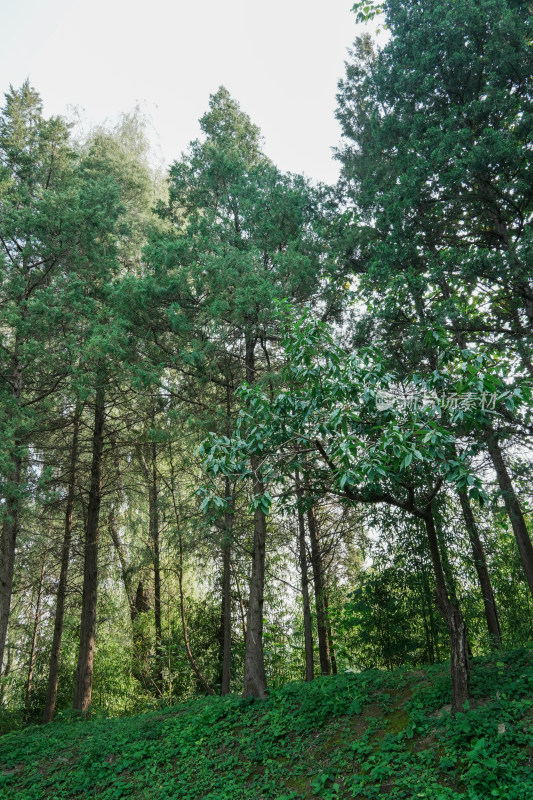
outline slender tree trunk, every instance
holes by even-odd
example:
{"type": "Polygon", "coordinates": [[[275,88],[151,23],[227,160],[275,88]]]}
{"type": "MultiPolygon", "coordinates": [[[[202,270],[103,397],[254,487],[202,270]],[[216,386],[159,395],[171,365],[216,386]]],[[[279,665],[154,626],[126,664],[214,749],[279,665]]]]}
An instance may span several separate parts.
{"type": "Polygon", "coordinates": [[[7,633],[12,593],[16,543],[19,527],[19,499],[18,495],[20,486],[22,465],[22,459],[16,454],[13,459],[13,468],[10,475],[6,492],[4,519],[0,539],[0,671],[2,666],[7,633]]]}
{"type": "Polygon", "coordinates": [[[33,679],[38,632],[41,615],[41,604],[43,587],[45,570],[45,561],[43,557],[40,574],[35,609],[33,630],[26,686],[25,700],[24,721],[27,722],[29,718],[31,697],[33,685],[33,679]]]}
{"type": "Polygon", "coordinates": [[[220,638],[221,642],[221,695],[229,694],[231,681],[231,569],[230,565],[231,551],[229,543],[224,542],[222,550],[222,593],[221,616],[220,638]]]}
{"type": "MultiPolygon", "coordinates": [[[[527,528],[520,504],[515,492],[512,481],[506,466],[497,436],[494,431],[490,430],[486,439],[488,448],[508,515],[513,529],[522,563],[531,595],[533,596],[533,546],[527,528]]],[[[516,311],[513,315],[518,334],[518,351],[521,356],[523,363],[531,374],[533,370],[529,356],[520,338],[525,333],[516,311]]],[[[530,298],[531,289],[526,282],[519,287],[518,292],[524,300],[524,306],[530,323],[533,319],[533,303],[530,298]]],[[[467,346],[463,334],[456,333],[455,338],[461,348],[467,346]]],[[[494,620],[490,625],[494,625],[494,620]]]]}
{"type": "Polygon", "coordinates": [[[315,596],[318,641],[321,672],[324,675],[331,675],[331,666],[326,609],[324,601],[325,597],[325,589],[323,579],[323,567],[315,515],[313,507],[308,510],[307,516],[311,547],[311,561],[313,573],[315,596]]]}
{"type": "Polygon", "coordinates": [[[0,683],[0,706],[2,706],[4,702],[5,693],[7,686],[6,680],[9,675],[11,671],[13,660],[13,648],[8,644],[6,647],[6,665],[2,675],[3,680],[0,683]]]}
{"type": "Polygon", "coordinates": [[[452,693],[452,710],[454,714],[462,710],[470,695],[468,651],[468,645],[466,627],[460,611],[451,601],[449,597],[440,555],[437,534],[432,509],[430,505],[426,510],[424,518],[428,542],[436,580],[436,605],[448,628],[450,638],[452,693]]]}
{"type": "MultiPolygon", "coordinates": [[[[439,550],[449,598],[453,606],[460,611],[460,605],[457,594],[457,588],[455,579],[451,565],[446,539],[441,517],[434,508],[433,513],[433,518],[437,536],[439,550]]],[[[469,659],[473,658],[469,643],[467,641],[468,651],[467,655],[469,659]]]]}
{"type": "Polygon", "coordinates": [[[148,613],[150,610],[150,596],[148,592],[145,592],[143,580],[139,580],[136,588],[134,605],[135,603],[134,619],[137,619],[138,616],[143,613],[148,613]]]}
{"type": "Polygon", "coordinates": [[[109,517],[109,530],[116,553],[119,560],[121,576],[128,603],[130,618],[133,626],[135,622],[138,612],[136,600],[136,588],[134,583],[132,566],[128,563],[127,553],[121,538],[117,523],[117,519],[116,506],[121,504],[124,499],[124,490],[119,453],[115,436],[111,433],[110,440],[114,464],[116,472],[118,486],[117,491],[117,497],[115,502],[111,503],[109,517]]]}
{"type": "MultiPolygon", "coordinates": [[[[222,589],[221,622],[222,666],[221,695],[229,694],[231,681],[231,541],[233,518],[232,507],[226,508],[224,516],[225,528],[224,537],[222,545],[222,589]]],[[[225,477],[225,486],[226,501],[230,503],[231,491],[231,485],[229,477],[225,477]]]]}
{"type": "Polygon", "coordinates": [[[309,582],[305,533],[305,519],[303,510],[299,507],[298,511],[299,547],[299,556],[303,605],[304,631],[305,661],[305,680],[309,682],[314,679],[314,652],[312,622],[309,593],[309,582]]]}
{"type": "MultiPolygon", "coordinates": [[[[224,514],[224,534],[222,542],[222,587],[221,606],[220,649],[221,677],[221,696],[230,693],[231,679],[231,635],[232,631],[231,576],[231,553],[234,505],[230,476],[226,476],[224,482],[226,506],[224,514]]],[[[226,378],[226,434],[231,437],[232,384],[229,374],[226,378]]]]}
{"type": "Polygon", "coordinates": [[[474,563],[481,589],[490,641],[492,648],[499,648],[502,643],[501,632],[495,599],[489,574],[484,550],[469,499],[465,491],[458,492],[464,519],[471,545],[474,563]]]}
{"type": "Polygon", "coordinates": [[[75,709],[87,715],[91,704],[93,676],[94,648],[96,620],[98,578],[98,547],[103,461],[103,446],[105,415],[105,394],[102,386],[96,392],[93,437],[91,479],[87,515],[84,561],[84,572],[80,637],[73,705],[75,709]]]}
{"type": "Polygon", "coordinates": [[[52,646],[50,656],[47,695],[45,707],[43,714],[43,724],[52,721],[54,716],[57,697],[61,648],[64,619],[64,613],[67,588],[67,583],[73,525],[73,515],[76,479],[76,469],[81,412],[81,408],[78,407],[75,412],[73,423],[73,430],[70,457],[67,500],[65,514],[65,521],[59,581],[57,591],[56,608],[52,646]]]}
{"type": "MultiPolygon", "coordinates": [[[[145,591],[143,579],[139,579],[135,585],[133,567],[128,562],[127,553],[118,528],[116,512],[116,503],[112,503],[109,518],[109,528],[113,544],[119,560],[121,575],[128,604],[132,631],[133,665],[132,672],[135,678],[139,681],[146,691],[152,691],[153,683],[149,656],[151,643],[141,616],[148,613],[151,609],[149,595],[145,591]]],[[[124,492],[119,455],[115,439],[111,437],[112,448],[116,472],[118,479],[118,502],[124,498],[124,492]]],[[[141,452],[141,462],[149,479],[150,471],[141,452]]]]}
{"type": "Polygon", "coordinates": [[[456,583],[450,561],[446,539],[441,516],[437,509],[433,509],[433,516],[437,537],[442,566],[446,582],[448,593],[451,601],[457,608],[459,605],[456,583]]]}
{"type": "Polygon", "coordinates": [[[156,443],[152,441],[151,450],[151,464],[149,500],[150,536],[152,544],[154,575],[154,614],[157,672],[157,691],[162,692],[162,685],[163,681],[161,661],[162,635],[161,602],[160,543],[158,496],[159,492],[157,468],[157,450],[156,443]]]}
{"type": "Polygon", "coordinates": [[[491,431],[487,438],[487,444],[497,477],[498,482],[509,518],[512,526],[529,589],[533,597],[533,546],[527,528],[524,516],[510,476],[504,461],[503,456],[496,434],[491,431]]]}
{"type": "Polygon", "coordinates": [[[179,568],[178,577],[179,581],[180,609],[182,626],[182,630],[187,656],[192,669],[199,683],[207,694],[213,695],[214,693],[200,669],[193,655],[190,645],[186,620],[183,584],[183,557],[182,538],[181,531],[179,531],[179,568]]]}
{"type": "MultiPolygon", "coordinates": [[[[305,680],[309,682],[314,679],[314,654],[312,622],[309,593],[309,583],[307,557],[305,529],[305,521],[304,512],[300,502],[298,506],[298,544],[303,606],[304,632],[305,662],[305,680]]],[[[297,494],[299,501],[303,501],[303,492],[300,486],[300,476],[298,470],[295,477],[297,490],[297,494]]]]}
{"type": "MultiPolygon", "coordinates": [[[[245,649],[244,696],[265,697],[267,692],[266,676],[264,663],[263,642],[263,618],[265,562],[266,522],[265,514],[257,507],[254,513],[254,533],[251,576],[250,581],[245,649]]],[[[251,457],[251,465],[255,478],[253,486],[254,497],[264,495],[264,486],[260,474],[259,460],[256,455],[251,457]]]]}
{"type": "MultiPolygon", "coordinates": [[[[19,496],[22,474],[22,459],[20,453],[21,443],[15,435],[14,448],[12,454],[12,469],[8,478],[5,496],[5,506],[2,527],[0,535],[0,674],[2,669],[11,603],[16,545],[19,526],[20,500],[19,496]]],[[[18,412],[21,400],[23,379],[23,368],[19,357],[20,341],[17,334],[12,374],[13,400],[18,412]]]]}
{"type": "MultiPolygon", "coordinates": [[[[266,534],[266,516],[260,508],[254,510],[254,530],[252,564],[249,592],[249,600],[245,646],[244,689],[244,696],[265,697],[267,692],[266,674],[264,664],[263,639],[263,618],[266,534]]],[[[255,340],[247,335],[245,343],[246,380],[251,386],[255,379],[255,340]]],[[[251,459],[251,467],[254,475],[253,492],[254,496],[264,495],[264,484],[261,476],[259,459],[255,454],[251,459]]]]}

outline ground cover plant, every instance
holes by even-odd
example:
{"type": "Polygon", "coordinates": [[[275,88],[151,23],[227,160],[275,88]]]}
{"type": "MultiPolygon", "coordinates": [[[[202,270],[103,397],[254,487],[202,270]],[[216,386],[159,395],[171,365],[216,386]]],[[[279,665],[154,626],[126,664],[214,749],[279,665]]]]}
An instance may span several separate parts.
{"type": "Polygon", "coordinates": [[[169,708],[164,706],[147,714],[123,718],[82,720],[64,719],[46,727],[33,726],[0,739],[0,797],[28,800],[94,798],[105,800],[130,797],[134,800],[223,800],[272,798],[278,800],[300,800],[346,798],[427,798],[431,800],[479,800],[487,798],[527,800],[533,791],[533,652],[525,649],[475,659],[472,670],[472,700],[469,708],[453,717],[451,713],[451,686],[447,664],[414,671],[403,667],[388,671],[372,670],[320,678],[311,683],[291,683],[272,691],[267,700],[203,697],[169,708]]]}

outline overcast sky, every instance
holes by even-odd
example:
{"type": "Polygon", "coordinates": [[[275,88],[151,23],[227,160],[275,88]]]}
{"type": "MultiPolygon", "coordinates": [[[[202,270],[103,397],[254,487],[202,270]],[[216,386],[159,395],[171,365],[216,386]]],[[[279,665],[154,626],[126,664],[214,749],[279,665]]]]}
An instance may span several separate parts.
{"type": "Polygon", "coordinates": [[[0,91],[5,92],[11,83],[17,88],[27,77],[42,96],[46,114],[68,113],[68,106],[80,106],[89,123],[103,122],[139,104],[151,119],[152,139],[166,164],[178,157],[199,131],[197,120],[207,109],[209,95],[223,84],[262,130],[266,152],[282,170],[305,173],[308,177],[333,183],[339,171],[330,151],[338,142],[340,133],[334,115],[337,80],[343,75],[347,51],[357,32],[350,0],[187,0],[84,0],[0,0],[3,34],[0,52],[0,91]]]}

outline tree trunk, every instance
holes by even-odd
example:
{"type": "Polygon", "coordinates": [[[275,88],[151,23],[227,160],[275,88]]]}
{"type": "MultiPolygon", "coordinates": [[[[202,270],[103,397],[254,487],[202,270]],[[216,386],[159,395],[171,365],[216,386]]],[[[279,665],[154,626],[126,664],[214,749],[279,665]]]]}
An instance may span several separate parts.
{"type": "MultiPolygon", "coordinates": [[[[257,507],[254,513],[254,534],[247,623],[245,647],[244,696],[265,697],[267,692],[266,676],[264,664],[263,641],[263,618],[265,562],[266,522],[265,514],[257,507]]],[[[254,496],[264,495],[264,488],[259,469],[259,460],[256,455],[251,457],[251,465],[255,478],[253,488],[254,496]]]]}
{"type": "Polygon", "coordinates": [[[467,493],[463,491],[458,491],[463,516],[471,544],[474,562],[482,594],[491,648],[499,648],[502,643],[501,633],[496,604],[487,565],[485,553],[478,529],[467,493]]]}
{"type": "MultiPolygon", "coordinates": [[[[221,695],[229,694],[231,681],[231,541],[233,518],[232,507],[225,510],[224,519],[225,525],[224,538],[222,544],[222,593],[221,616],[222,673],[221,688],[221,695]]],[[[225,486],[226,501],[230,503],[231,485],[229,477],[225,477],[225,486]]]]}
{"type": "Polygon", "coordinates": [[[305,680],[309,682],[314,680],[314,652],[312,622],[309,593],[309,582],[305,533],[305,520],[303,511],[299,507],[298,512],[299,544],[299,556],[303,605],[304,631],[305,661],[305,680]]]}
{"type": "Polygon", "coordinates": [[[0,671],[2,667],[8,626],[12,592],[16,543],[19,526],[19,491],[21,478],[22,460],[17,454],[13,459],[13,467],[6,490],[5,508],[0,540],[0,671]]]}
{"type": "MultiPolygon", "coordinates": [[[[306,544],[305,529],[305,519],[303,509],[299,503],[298,510],[298,544],[303,606],[304,632],[305,662],[305,680],[309,682],[314,679],[314,652],[311,611],[310,607],[308,570],[306,544]]],[[[303,501],[303,492],[300,487],[300,478],[298,470],[296,473],[296,482],[298,499],[303,501]]]]}
{"type": "MultiPolygon", "coordinates": [[[[266,674],[264,664],[263,639],[263,617],[266,537],[266,516],[260,508],[254,510],[254,528],[252,564],[249,592],[249,600],[245,646],[244,687],[244,696],[265,697],[267,692],[266,674]]],[[[245,344],[246,381],[252,386],[255,379],[255,340],[247,335],[245,344]]],[[[254,497],[264,495],[264,486],[260,470],[259,456],[255,455],[251,457],[251,468],[254,476],[253,491],[254,497]]]]}
{"type": "Polygon", "coordinates": [[[442,566],[444,574],[449,597],[452,603],[459,608],[456,583],[450,561],[446,539],[441,516],[436,507],[433,511],[433,517],[438,543],[442,566]]]}
{"type": "Polygon", "coordinates": [[[116,501],[111,503],[109,517],[109,530],[116,553],[119,560],[121,575],[128,604],[131,621],[133,625],[137,616],[136,595],[136,591],[133,578],[133,571],[128,562],[126,550],[120,536],[119,530],[117,524],[116,506],[124,502],[124,488],[123,484],[119,453],[115,436],[111,432],[110,441],[118,486],[116,501]]]}
{"type": "Polygon", "coordinates": [[[149,497],[149,504],[150,536],[152,544],[154,575],[154,615],[157,673],[156,683],[159,692],[162,692],[163,677],[162,672],[162,632],[161,609],[161,584],[160,561],[160,541],[158,496],[157,451],[156,443],[152,442],[151,449],[151,467],[149,497]]]}
{"type": "Polygon", "coordinates": [[[491,431],[487,438],[487,443],[507,512],[512,526],[526,578],[530,591],[533,597],[533,547],[519,501],[514,490],[512,481],[504,461],[502,452],[495,433],[491,431]]]}
{"type": "Polygon", "coordinates": [[[0,683],[0,705],[1,707],[4,703],[5,694],[7,686],[7,678],[11,671],[13,660],[13,648],[8,644],[6,648],[6,665],[2,675],[3,680],[0,683]]]}
{"type": "MultiPolygon", "coordinates": [[[[22,460],[20,452],[21,443],[15,434],[11,473],[8,478],[5,494],[5,507],[0,538],[0,674],[2,669],[11,603],[16,545],[19,526],[20,500],[19,496],[22,473],[22,460]]],[[[19,356],[20,342],[17,334],[12,374],[13,400],[18,410],[21,400],[23,380],[23,369],[19,356]]]]}
{"type": "Polygon", "coordinates": [[[79,647],[73,705],[75,709],[87,715],[91,704],[93,676],[94,647],[96,620],[98,578],[98,547],[103,461],[103,446],[105,415],[105,396],[103,387],[99,387],[96,394],[93,436],[91,478],[87,514],[84,560],[84,573],[79,647]]]}
{"type": "Polygon", "coordinates": [[[432,508],[429,506],[424,517],[425,526],[436,580],[436,605],[444,620],[449,632],[451,656],[452,704],[452,713],[455,714],[463,709],[464,704],[470,699],[469,682],[468,642],[466,628],[461,612],[451,601],[449,597],[440,555],[432,508]]]}
{"type": "Polygon", "coordinates": [[[76,469],[81,410],[77,408],[74,417],[69,469],[67,501],[65,513],[65,522],[61,558],[60,576],[57,590],[56,609],[53,638],[50,657],[47,695],[45,707],[43,714],[43,724],[52,721],[54,716],[57,697],[61,647],[64,619],[64,614],[71,543],[73,524],[73,516],[76,476],[76,469]]]}
{"type": "Polygon", "coordinates": [[[27,722],[29,718],[31,696],[33,685],[33,679],[38,632],[41,614],[41,603],[45,570],[45,562],[43,558],[40,574],[36,601],[32,639],[28,669],[25,698],[24,722],[27,722]]]}
{"type": "Polygon", "coordinates": [[[320,667],[322,675],[331,675],[331,666],[326,609],[324,601],[325,597],[323,578],[323,567],[314,509],[311,507],[307,513],[308,525],[310,537],[311,549],[311,560],[313,573],[315,596],[320,667]]]}

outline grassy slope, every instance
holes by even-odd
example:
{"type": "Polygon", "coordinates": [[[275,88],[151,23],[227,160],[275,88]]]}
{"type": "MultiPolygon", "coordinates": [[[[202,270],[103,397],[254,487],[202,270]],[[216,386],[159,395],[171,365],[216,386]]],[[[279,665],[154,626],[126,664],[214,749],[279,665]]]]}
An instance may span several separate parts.
{"type": "Polygon", "coordinates": [[[449,713],[450,689],[446,667],[438,666],[423,671],[367,672],[316,680],[313,684],[293,683],[273,692],[266,702],[249,702],[237,697],[200,698],[176,707],[130,718],[54,723],[45,727],[32,727],[0,738],[0,798],[15,800],[46,800],[82,798],[149,800],[258,800],[265,798],[300,800],[307,798],[411,798],[482,800],[531,800],[533,796],[533,652],[524,650],[476,660],[472,672],[473,708],[453,719],[449,713]]]}

